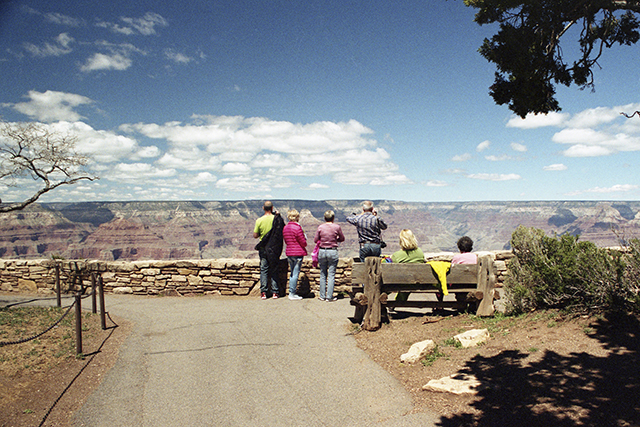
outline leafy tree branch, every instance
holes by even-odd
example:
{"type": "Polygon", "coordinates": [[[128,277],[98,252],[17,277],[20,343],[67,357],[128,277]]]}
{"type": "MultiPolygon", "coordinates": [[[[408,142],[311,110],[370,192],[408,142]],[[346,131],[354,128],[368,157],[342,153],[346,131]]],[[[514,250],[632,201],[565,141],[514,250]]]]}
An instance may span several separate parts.
{"type": "Polygon", "coordinates": [[[529,113],[546,113],[561,110],[556,97],[556,85],[560,84],[568,87],[574,84],[582,89],[594,87],[593,68],[599,66],[599,61],[605,48],[610,48],[614,45],[634,45],[640,38],[638,15],[640,11],[640,0],[463,0],[466,5],[478,9],[474,20],[481,25],[499,23],[499,31],[490,39],[485,39],[479,50],[482,56],[497,66],[494,83],[490,88],[490,94],[498,105],[507,104],[512,111],[523,118],[529,113]],[[578,53],[576,59],[570,64],[566,59],[560,42],[572,28],[576,28],[578,53]]]}

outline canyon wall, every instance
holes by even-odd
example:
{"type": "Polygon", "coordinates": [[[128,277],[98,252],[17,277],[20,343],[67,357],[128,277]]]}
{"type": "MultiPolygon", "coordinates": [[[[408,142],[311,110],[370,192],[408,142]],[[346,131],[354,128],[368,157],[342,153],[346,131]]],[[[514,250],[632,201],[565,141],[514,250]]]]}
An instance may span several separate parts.
{"type": "MultiPolygon", "coordinates": [[[[37,204],[21,211],[2,214],[0,218],[0,259],[30,259],[53,258],[116,261],[237,258],[242,259],[256,259],[255,240],[252,235],[255,219],[262,214],[262,200],[246,201],[174,202],[104,202],[37,204]]],[[[520,225],[539,228],[551,235],[569,233],[602,246],[618,246],[621,240],[640,235],[640,202],[588,202],[566,201],[528,202],[475,202],[419,203],[379,200],[374,204],[389,227],[383,234],[388,245],[384,254],[390,254],[399,249],[397,234],[405,227],[412,230],[424,252],[455,251],[455,243],[460,236],[468,235],[475,241],[474,249],[488,251],[508,249],[512,232],[520,225]]],[[[358,245],[355,228],[344,221],[351,212],[361,212],[360,201],[347,200],[329,201],[273,200],[275,207],[286,216],[287,209],[296,208],[301,214],[300,221],[309,241],[308,252],[312,251],[314,234],[326,210],[333,209],[347,239],[340,247],[340,257],[357,257],[358,245]]]]}

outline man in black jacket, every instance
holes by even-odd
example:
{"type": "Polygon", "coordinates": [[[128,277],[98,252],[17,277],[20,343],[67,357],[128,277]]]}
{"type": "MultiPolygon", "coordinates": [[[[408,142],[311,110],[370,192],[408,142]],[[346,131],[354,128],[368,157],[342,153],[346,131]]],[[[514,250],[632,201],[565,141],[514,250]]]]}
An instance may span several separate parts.
{"type": "Polygon", "coordinates": [[[271,285],[272,298],[277,299],[279,296],[279,289],[277,281],[280,256],[283,248],[283,240],[282,231],[284,227],[284,221],[278,212],[273,210],[273,205],[270,201],[266,201],[263,206],[264,215],[256,220],[253,236],[261,239],[254,249],[259,250],[260,264],[260,286],[262,299],[267,299],[269,290],[269,281],[271,285]]]}

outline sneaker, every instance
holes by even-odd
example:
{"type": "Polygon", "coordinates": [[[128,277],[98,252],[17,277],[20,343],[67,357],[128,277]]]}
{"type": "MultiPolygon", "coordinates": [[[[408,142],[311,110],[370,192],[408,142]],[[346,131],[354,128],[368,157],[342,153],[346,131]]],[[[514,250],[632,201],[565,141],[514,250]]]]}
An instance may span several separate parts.
{"type": "Polygon", "coordinates": [[[321,301],[326,301],[326,298],[322,297],[317,298],[321,301]]]}
{"type": "Polygon", "coordinates": [[[327,298],[326,301],[329,302],[334,302],[338,300],[338,298],[334,297],[330,298],[327,298]]]}
{"type": "Polygon", "coordinates": [[[272,299],[278,299],[279,297],[280,296],[276,293],[274,293],[272,297],[272,299]]]}
{"type": "Polygon", "coordinates": [[[290,293],[288,297],[291,300],[301,300],[304,299],[300,296],[296,294],[292,294],[290,293]]]}
{"type": "Polygon", "coordinates": [[[267,298],[267,296],[265,292],[262,292],[261,295],[261,299],[266,300],[267,298]]]}

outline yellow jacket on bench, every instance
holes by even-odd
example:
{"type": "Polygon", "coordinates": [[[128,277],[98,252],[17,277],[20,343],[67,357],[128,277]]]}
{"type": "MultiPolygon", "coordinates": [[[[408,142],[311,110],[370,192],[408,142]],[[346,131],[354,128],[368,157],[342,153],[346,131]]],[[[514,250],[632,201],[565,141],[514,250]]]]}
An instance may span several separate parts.
{"type": "Polygon", "coordinates": [[[434,273],[438,279],[440,283],[441,288],[443,295],[448,295],[447,279],[446,277],[451,267],[451,263],[446,261],[430,261],[426,263],[431,266],[434,273]]]}

